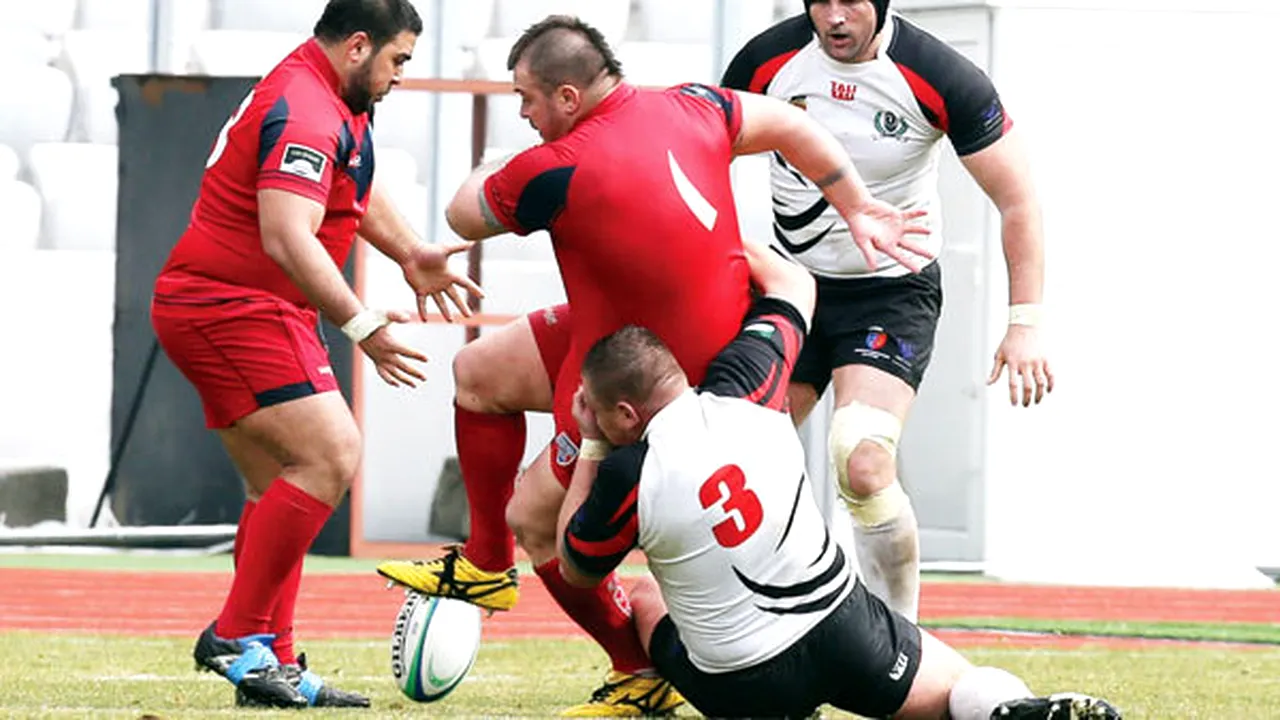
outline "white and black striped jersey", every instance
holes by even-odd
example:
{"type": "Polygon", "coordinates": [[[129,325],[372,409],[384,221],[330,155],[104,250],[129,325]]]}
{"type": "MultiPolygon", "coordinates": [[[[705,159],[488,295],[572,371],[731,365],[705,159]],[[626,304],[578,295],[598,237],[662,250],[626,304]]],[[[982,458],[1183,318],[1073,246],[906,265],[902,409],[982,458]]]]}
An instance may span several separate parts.
{"type": "MultiPolygon", "coordinates": [[[[924,209],[932,232],[923,243],[937,254],[944,242],[938,186],[940,139],[947,136],[960,157],[985,149],[1008,132],[1012,124],[990,79],[972,62],[940,40],[897,14],[890,14],[876,58],[863,63],[840,63],[824,53],[807,17],[802,15],[783,21],[750,40],[731,62],[721,82],[726,87],[775,96],[801,107],[839,139],[874,196],[905,210],[924,209]]],[[[868,272],[864,258],[851,239],[846,225],[817,188],[774,153],[771,163],[775,243],[817,274],[832,277],[899,276],[909,271],[888,256],[878,256],[876,272],[868,272]]]]}
{"type": "Polygon", "coordinates": [[[819,509],[805,475],[805,455],[794,428],[780,401],[803,339],[804,321],[792,305],[767,297],[754,306],[736,340],[710,365],[703,386],[689,391],[654,415],[641,442],[615,450],[600,464],[594,487],[565,530],[565,556],[581,573],[605,576],[635,546],[642,548],[692,662],[705,672],[726,672],[753,666],[784,651],[839,606],[852,590],[857,572],[848,513],[834,509],[829,517],[819,509]]]}

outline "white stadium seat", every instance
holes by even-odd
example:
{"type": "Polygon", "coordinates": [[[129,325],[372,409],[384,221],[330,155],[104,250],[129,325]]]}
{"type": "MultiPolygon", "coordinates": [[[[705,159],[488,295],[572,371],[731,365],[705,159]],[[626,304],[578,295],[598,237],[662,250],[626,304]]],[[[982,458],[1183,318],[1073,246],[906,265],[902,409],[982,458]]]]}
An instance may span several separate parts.
{"type": "Polygon", "coordinates": [[[5,251],[36,249],[40,231],[42,202],[38,193],[32,186],[20,181],[9,179],[0,179],[0,217],[5,217],[5,227],[0,233],[0,258],[5,251]]]}
{"type": "Polygon", "coordinates": [[[710,44],[713,37],[714,0],[638,0],[638,18],[643,39],[652,42],[683,43],[699,43],[710,44]]]}
{"type": "Polygon", "coordinates": [[[128,32],[150,34],[152,26],[153,4],[152,0],[79,0],[76,27],[84,29],[122,30],[128,32]]]}
{"type": "Polygon", "coordinates": [[[664,87],[689,82],[714,83],[719,80],[714,76],[711,46],[700,43],[648,42],[626,42],[618,48],[617,55],[622,64],[624,73],[628,80],[635,85],[664,87]]]}
{"type": "MultiPolygon", "coordinates": [[[[495,9],[495,0],[456,0],[456,4],[462,11],[456,27],[457,35],[446,38],[447,43],[455,43],[453,47],[473,48],[484,38],[488,36],[494,21],[495,9]]],[[[421,11],[424,7],[419,0],[418,6],[421,11]]]]}
{"type": "Polygon", "coordinates": [[[210,0],[159,0],[163,4],[162,15],[162,25],[157,30],[157,38],[159,43],[156,72],[175,74],[185,73],[192,46],[199,34],[208,28],[211,14],[210,0]]]}
{"type": "Polygon", "coordinates": [[[212,28],[219,29],[271,31],[310,35],[326,4],[326,0],[214,0],[212,11],[212,28]]]}
{"type": "Polygon", "coordinates": [[[45,143],[32,146],[29,162],[34,183],[44,201],[40,246],[45,249],[114,250],[115,242],[118,175],[118,154],[115,145],[70,143],[45,143]]]}
{"type": "Polygon", "coordinates": [[[16,151],[12,148],[6,145],[0,144],[0,181],[3,181],[15,179],[21,166],[21,162],[16,151]]]}
{"type": "Polygon", "coordinates": [[[401,183],[417,181],[419,167],[417,162],[409,152],[400,148],[379,144],[375,141],[375,177],[378,182],[401,183]]]}
{"type": "Polygon", "coordinates": [[[4,7],[6,27],[15,30],[30,29],[48,37],[59,37],[73,26],[76,19],[78,0],[40,0],[36,2],[7,2],[4,7]]]}
{"type": "MultiPolygon", "coordinates": [[[[486,136],[486,147],[510,148],[516,150],[541,142],[541,138],[529,123],[519,115],[520,100],[513,94],[488,96],[488,124],[486,136]]],[[[512,75],[506,68],[506,60],[515,38],[492,38],[482,42],[477,51],[479,69],[483,71],[482,78],[510,82],[512,75]]]]}
{"type": "Polygon", "coordinates": [[[70,78],[62,71],[48,66],[33,68],[20,72],[7,72],[0,75],[0,142],[15,148],[20,158],[25,158],[28,150],[35,143],[61,141],[66,138],[72,108],[73,90],[70,78]]]}
{"type": "MultiPolygon", "coordinates": [[[[565,293],[557,265],[550,261],[493,260],[486,259],[482,265],[481,280],[486,296],[483,302],[483,308],[486,313],[505,314],[524,314],[537,309],[565,302],[565,293]]],[[[540,232],[525,238],[503,238],[500,242],[550,243],[546,233],[540,232]]]]}
{"type": "Polygon", "coordinates": [[[187,70],[194,75],[260,77],[264,75],[309,37],[305,34],[262,31],[228,30],[208,30],[199,34],[193,42],[187,70]]]}
{"type": "Polygon", "coordinates": [[[9,72],[23,72],[25,68],[47,65],[57,53],[57,43],[49,39],[38,29],[17,27],[0,31],[0,64],[9,72]]]}
{"type": "Polygon", "coordinates": [[[498,0],[495,7],[494,35],[500,37],[517,37],[531,25],[552,14],[576,15],[600,31],[611,45],[615,46],[622,42],[626,35],[631,12],[631,0],[498,0]]]}
{"type": "Polygon", "coordinates": [[[66,71],[71,78],[75,89],[72,123],[68,139],[81,142],[115,143],[118,135],[118,125],[115,114],[119,92],[111,85],[112,78],[120,74],[145,73],[149,67],[148,50],[145,34],[120,30],[72,30],[64,37],[62,51],[56,62],[56,66],[66,71]]]}
{"type": "Polygon", "coordinates": [[[430,172],[434,138],[433,93],[396,89],[375,106],[373,128],[375,148],[388,147],[397,148],[408,153],[413,159],[419,173],[430,172]]]}

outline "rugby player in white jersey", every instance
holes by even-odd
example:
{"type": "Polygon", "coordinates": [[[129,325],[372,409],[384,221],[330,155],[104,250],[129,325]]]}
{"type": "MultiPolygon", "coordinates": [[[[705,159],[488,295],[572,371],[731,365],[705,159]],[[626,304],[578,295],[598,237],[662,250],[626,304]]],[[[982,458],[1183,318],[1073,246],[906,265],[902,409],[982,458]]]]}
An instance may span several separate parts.
{"type": "MultiPolygon", "coordinates": [[[[1003,245],[1009,273],[1009,324],[987,383],[995,383],[1007,366],[1010,402],[1026,406],[1038,402],[1053,388],[1053,377],[1038,337],[1043,274],[1042,223],[1025,156],[1012,122],[989,78],[956,50],[888,9],[889,0],[804,0],[805,13],[786,20],[750,40],[731,62],[722,80],[723,86],[775,96],[800,106],[839,139],[875,197],[903,209],[924,210],[932,232],[923,242],[936,258],[943,240],[937,169],[944,137],[949,140],[963,164],[1001,213],[1003,245]]],[[[926,259],[910,267],[854,243],[818,189],[775,154],[771,166],[775,244],[810,270],[817,279],[817,306],[809,339],[795,369],[789,394],[794,422],[802,423],[832,381],[836,408],[830,424],[829,447],[842,494],[856,522],[857,554],[870,589],[907,617],[917,619],[919,587],[918,520],[896,476],[896,451],[901,430],[928,364],[942,304],[941,268],[926,259]]]]}
{"type": "MultiPolygon", "coordinates": [[[[702,386],[694,390],[670,351],[648,330],[631,325],[598,341],[585,357],[574,413],[585,439],[558,524],[560,569],[566,581],[589,588],[606,578],[633,548],[642,548],[654,578],[638,581],[630,596],[637,632],[656,669],[700,712],[711,717],[807,717],[825,703],[866,717],[1055,720],[1120,718],[1120,713],[1105,701],[1075,693],[1036,698],[1019,679],[997,668],[978,668],[866,590],[858,574],[849,515],[837,509],[824,518],[808,486],[803,449],[785,412],[786,378],[800,352],[815,300],[814,280],[796,264],[753,262],[753,275],[766,295],[755,303],[736,339],[711,363],[702,386]]],[[[747,243],[748,256],[760,261],[770,250],[747,243]]]]}

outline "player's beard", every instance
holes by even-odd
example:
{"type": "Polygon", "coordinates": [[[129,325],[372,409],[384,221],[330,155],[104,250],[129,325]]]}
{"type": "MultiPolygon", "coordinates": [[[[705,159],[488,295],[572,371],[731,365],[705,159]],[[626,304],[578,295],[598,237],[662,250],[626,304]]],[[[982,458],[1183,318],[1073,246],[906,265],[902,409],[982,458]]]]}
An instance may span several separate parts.
{"type": "Polygon", "coordinates": [[[373,55],[353,71],[343,94],[343,100],[353,114],[357,115],[371,111],[374,101],[374,92],[372,87],[373,55]]]}

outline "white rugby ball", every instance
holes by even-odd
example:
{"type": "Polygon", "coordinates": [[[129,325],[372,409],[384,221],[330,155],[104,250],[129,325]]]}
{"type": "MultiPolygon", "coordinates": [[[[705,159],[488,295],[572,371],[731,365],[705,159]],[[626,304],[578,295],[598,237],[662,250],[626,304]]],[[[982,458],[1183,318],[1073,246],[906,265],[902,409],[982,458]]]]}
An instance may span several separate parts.
{"type": "Polygon", "coordinates": [[[460,684],[474,664],[481,640],[481,612],[480,607],[458,600],[428,596],[409,590],[397,616],[391,644],[392,672],[397,685],[405,696],[417,702],[433,702],[444,698],[460,684]]]}

